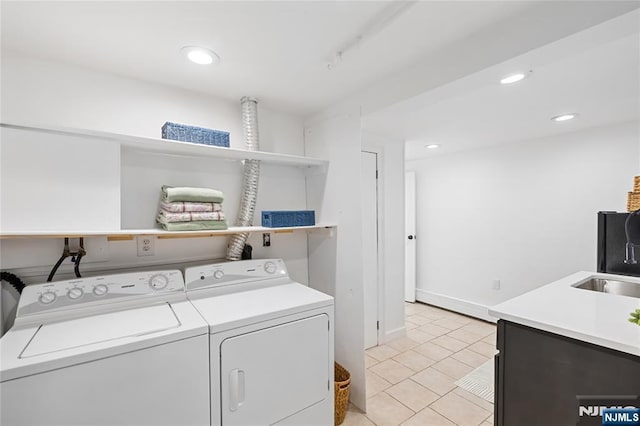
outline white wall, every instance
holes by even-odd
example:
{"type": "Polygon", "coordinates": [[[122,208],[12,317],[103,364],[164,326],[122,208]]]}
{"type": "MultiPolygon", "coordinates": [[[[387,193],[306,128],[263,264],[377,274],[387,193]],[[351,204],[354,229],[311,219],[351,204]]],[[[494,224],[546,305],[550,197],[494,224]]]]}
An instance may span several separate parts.
{"type": "Polygon", "coordinates": [[[0,228],[3,232],[46,231],[58,231],[76,229],[91,231],[120,228],[120,146],[114,143],[60,135],[2,127],[0,131],[2,142],[0,149],[0,228]],[[82,158],[99,158],[99,161],[78,161],[82,158]]]}
{"type": "Polygon", "coordinates": [[[316,209],[320,222],[336,223],[337,227],[333,238],[311,235],[309,239],[309,257],[310,285],[335,296],[335,360],[351,372],[351,401],[363,410],[366,403],[364,357],[364,330],[362,264],[361,246],[362,242],[360,187],[360,118],[359,109],[342,112],[328,120],[310,124],[305,127],[305,145],[308,156],[330,159],[328,174],[311,176],[307,180],[308,203],[310,208],[316,209]]]}
{"type": "Polygon", "coordinates": [[[333,107],[329,118],[324,114],[308,120],[305,126],[305,147],[307,155],[330,159],[331,163],[327,175],[309,176],[307,180],[308,207],[317,209],[320,221],[338,224],[334,238],[311,234],[309,238],[309,273],[311,286],[336,296],[336,361],[344,365],[352,373],[352,388],[351,401],[361,409],[366,409],[366,398],[364,368],[364,319],[363,306],[364,296],[362,279],[360,177],[360,153],[362,148],[371,147],[381,153],[382,161],[380,172],[379,189],[381,193],[382,212],[378,219],[382,221],[382,260],[382,341],[386,342],[405,334],[404,321],[404,145],[399,141],[362,133],[360,109],[355,103],[341,108],[333,107]]]}
{"type": "MultiPolygon", "coordinates": [[[[229,131],[231,147],[242,148],[241,117],[239,100],[227,100],[184,90],[40,59],[23,56],[3,48],[1,57],[2,99],[1,122],[36,124],[48,124],[65,127],[82,128],[149,137],[160,137],[162,124],[169,121],[229,131]]],[[[300,155],[304,154],[302,118],[268,109],[265,105],[259,104],[259,123],[261,150],[265,151],[300,155]]]]}
{"type": "Polygon", "coordinates": [[[638,171],[638,123],[632,123],[587,130],[555,137],[520,142],[406,163],[408,170],[415,170],[417,179],[417,290],[419,300],[482,316],[486,316],[486,307],[510,298],[579,270],[594,270],[596,266],[596,213],[601,210],[626,211],[626,192],[632,189],[634,176],[638,171]],[[493,280],[501,280],[501,290],[492,290],[493,280]]]}
{"type": "Polygon", "coordinates": [[[404,165],[404,145],[402,141],[384,137],[366,132],[362,132],[362,150],[371,149],[379,154],[379,169],[378,194],[381,210],[378,219],[380,223],[379,247],[381,251],[381,263],[379,284],[382,290],[380,294],[381,300],[381,342],[387,342],[406,334],[404,312],[404,165]]]}
{"type": "MultiPolygon", "coordinates": [[[[230,131],[231,147],[242,147],[240,101],[229,101],[169,87],[24,56],[2,49],[2,122],[82,128],[160,138],[161,127],[165,120],[230,131]]],[[[223,189],[226,195],[225,208],[230,223],[234,222],[239,203],[241,172],[239,163],[212,160],[141,154],[123,150],[120,174],[123,189],[121,195],[123,228],[152,227],[160,186],[164,183],[178,185],[206,185],[223,189]]],[[[137,258],[135,241],[106,242],[106,238],[92,238],[86,241],[88,256],[83,260],[81,270],[88,275],[124,268],[164,266],[174,262],[223,258],[226,251],[227,237],[156,240],[156,256],[137,258]]],[[[29,283],[41,282],[62,252],[62,240],[0,240],[0,268],[11,270],[29,283]]],[[[260,223],[259,211],[263,209],[306,209],[305,175],[302,170],[291,167],[279,167],[263,165],[255,225],[260,223]]],[[[302,118],[269,110],[265,105],[259,104],[259,125],[261,140],[261,150],[300,155],[304,153],[302,118]]],[[[283,257],[294,280],[308,283],[307,236],[302,231],[290,234],[272,234],[271,247],[262,248],[261,235],[253,235],[250,240],[256,258],[283,257]]],[[[61,267],[56,279],[70,278],[72,269],[70,264],[61,267]]],[[[69,153],[60,167],[74,169],[73,156],[69,153]]],[[[101,159],[97,154],[93,160],[99,165],[101,159]]],[[[72,190],[64,196],[74,196],[72,190]]]]}

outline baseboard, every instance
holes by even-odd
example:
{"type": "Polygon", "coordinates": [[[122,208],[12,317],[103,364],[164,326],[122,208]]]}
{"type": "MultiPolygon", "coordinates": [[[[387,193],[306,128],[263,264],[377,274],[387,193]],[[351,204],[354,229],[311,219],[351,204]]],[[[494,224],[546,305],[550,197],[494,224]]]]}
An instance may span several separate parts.
{"type": "Polygon", "coordinates": [[[416,300],[425,303],[480,319],[491,322],[497,322],[497,318],[490,316],[488,312],[488,306],[453,297],[418,289],[416,289],[416,300]]]}
{"type": "Polygon", "coordinates": [[[381,336],[383,341],[382,343],[386,343],[400,338],[406,336],[406,328],[407,327],[403,326],[398,328],[385,332],[383,336],[381,336]]]}

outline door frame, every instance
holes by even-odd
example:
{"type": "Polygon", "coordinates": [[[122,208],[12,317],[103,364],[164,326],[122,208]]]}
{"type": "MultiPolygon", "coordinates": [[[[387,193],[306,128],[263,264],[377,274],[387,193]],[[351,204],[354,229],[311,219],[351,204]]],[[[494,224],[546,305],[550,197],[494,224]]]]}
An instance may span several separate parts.
{"type": "MultiPolygon", "coordinates": [[[[377,340],[378,345],[384,344],[386,340],[384,330],[386,325],[384,303],[385,280],[384,273],[384,254],[381,242],[383,239],[384,223],[384,219],[381,214],[383,210],[384,190],[382,167],[383,165],[383,148],[375,145],[362,144],[360,151],[369,153],[376,154],[376,163],[377,177],[376,181],[377,209],[377,245],[376,249],[378,266],[377,271],[378,275],[377,286],[377,315],[378,319],[377,340]]],[[[367,307],[363,306],[363,309],[367,307]]]]}
{"type": "Polygon", "coordinates": [[[405,198],[404,202],[405,206],[405,225],[404,232],[405,244],[404,287],[404,292],[405,302],[416,303],[417,273],[417,243],[416,239],[417,231],[417,184],[417,176],[415,170],[405,170],[404,175],[404,186],[405,198]],[[407,285],[408,281],[407,272],[407,266],[408,260],[406,246],[407,243],[406,238],[408,238],[407,231],[407,225],[406,220],[408,208],[407,191],[407,177],[412,175],[413,189],[413,222],[414,248],[413,271],[412,297],[407,298],[407,285]]]}

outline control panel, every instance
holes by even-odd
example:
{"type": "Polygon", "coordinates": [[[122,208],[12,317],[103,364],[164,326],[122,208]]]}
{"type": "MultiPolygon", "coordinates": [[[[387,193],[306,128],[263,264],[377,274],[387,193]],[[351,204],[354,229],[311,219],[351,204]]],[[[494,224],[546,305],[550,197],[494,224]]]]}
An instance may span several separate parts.
{"type": "Polygon", "coordinates": [[[283,259],[262,259],[260,260],[247,260],[221,263],[192,267],[185,269],[185,281],[187,290],[218,287],[242,283],[264,280],[268,279],[288,277],[288,273],[283,259]]]}
{"type": "Polygon", "coordinates": [[[17,317],[55,310],[75,308],[91,304],[109,303],[147,297],[165,293],[184,292],[184,282],[182,273],[178,270],[167,270],[165,271],[141,272],[83,278],[26,286],[20,297],[17,313],[17,317]]]}

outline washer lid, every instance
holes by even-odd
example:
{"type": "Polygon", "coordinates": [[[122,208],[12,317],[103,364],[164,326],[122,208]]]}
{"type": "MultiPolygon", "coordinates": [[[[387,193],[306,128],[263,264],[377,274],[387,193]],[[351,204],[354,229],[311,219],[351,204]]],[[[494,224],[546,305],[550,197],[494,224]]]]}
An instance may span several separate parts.
{"type": "Polygon", "coordinates": [[[110,313],[77,319],[41,325],[21,353],[19,358],[26,358],[68,349],[77,348],[97,343],[111,341],[125,337],[134,337],[179,327],[180,323],[170,305],[166,303],[160,305],[110,313]]]}

